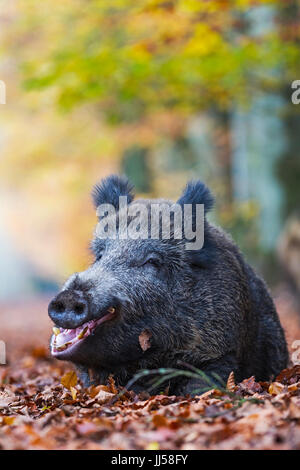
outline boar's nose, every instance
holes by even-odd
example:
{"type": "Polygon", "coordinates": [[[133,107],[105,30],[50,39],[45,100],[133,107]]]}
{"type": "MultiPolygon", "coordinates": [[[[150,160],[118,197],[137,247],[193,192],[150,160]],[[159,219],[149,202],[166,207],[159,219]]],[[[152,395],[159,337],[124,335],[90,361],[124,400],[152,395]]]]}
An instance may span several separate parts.
{"type": "Polygon", "coordinates": [[[50,317],[55,324],[63,328],[72,329],[76,328],[90,319],[88,317],[89,312],[87,300],[84,298],[83,294],[76,291],[66,290],[59,293],[50,303],[48,308],[48,312],[50,317]]]}

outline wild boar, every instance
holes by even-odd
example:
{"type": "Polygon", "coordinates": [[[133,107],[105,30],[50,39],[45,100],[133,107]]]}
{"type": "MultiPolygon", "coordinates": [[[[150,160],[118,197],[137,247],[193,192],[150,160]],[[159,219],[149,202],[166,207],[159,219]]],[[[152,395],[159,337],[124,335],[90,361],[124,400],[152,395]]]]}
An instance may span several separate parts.
{"type": "MultiPolygon", "coordinates": [[[[132,187],[126,178],[112,175],[94,187],[93,194],[95,208],[105,204],[115,209],[117,216],[111,215],[116,223],[117,230],[114,237],[99,237],[96,233],[91,245],[95,260],[87,270],[72,275],[58,294],[49,304],[49,314],[56,328],[51,340],[51,353],[57,359],[71,361],[77,366],[87,386],[91,374],[96,382],[104,383],[111,373],[119,384],[124,385],[138,372],[145,369],[170,368],[189,370],[190,367],[198,368],[214,381],[218,381],[216,374],[225,382],[232,370],[237,381],[255,375],[257,380],[267,380],[275,376],[287,365],[288,355],[284,333],[271,297],[264,282],[246,262],[232,239],[226,234],[207,220],[206,215],[215,202],[209,190],[202,181],[190,181],[177,202],[177,206],[189,205],[192,209],[191,221],[195,227],[195,209],[197,205],[204,205],[204,243],[200,249],[187,249],[186,240],[174,237],[174,219],[172,226],[172,236],[168,239],[161,236],[136,239],[119,236],[120,200],[126,198],[129,208],[142,203],[147,209],[159,200],[135,200],[132,187]],[[148,335],[146,343],[141,344],[141,333],[148,335]]],[[[194,393],[207,384],[206,380],[179,375],[170,381],[170,393],[178,394],[194,393]]],[[[136,384],[136,390],[146,389],[148,385],[147,376],[136,384]]],[[[172,201],[163,201],[165,205],[172,207],[172,201]]]]}

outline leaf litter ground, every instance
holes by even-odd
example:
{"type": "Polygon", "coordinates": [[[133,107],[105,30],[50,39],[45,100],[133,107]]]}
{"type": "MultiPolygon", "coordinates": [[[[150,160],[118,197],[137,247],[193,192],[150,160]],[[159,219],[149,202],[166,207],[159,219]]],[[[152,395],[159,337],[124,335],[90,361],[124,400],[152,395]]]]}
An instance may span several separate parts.
{"type": "MultiPolygon", "coordinates": [[[[227,390],[210,390],[196,397],[180,397],[164,395],[151,396],[147,393],[136,394],[130,390],[120,395],[121,389],[117,389],[112,376],[107,384],[84,388],[70,365],[50,358],[47,343],[51,329],[45,313],[46,301],[42,299],[23,304],[17,303],[2,306],[3,320],[0,336],[7,344],[8,365],[0,366],[0,449],[154,449],[300,449],[300,365],[292,365],[271,382],[258,383],[253,376],[236,385],[233,374],[228,378],[227,390]]],[[[300,337],[300,317],[288,295],[281,293],[276,302],[286,331],[289,344],[300,337]]]]}

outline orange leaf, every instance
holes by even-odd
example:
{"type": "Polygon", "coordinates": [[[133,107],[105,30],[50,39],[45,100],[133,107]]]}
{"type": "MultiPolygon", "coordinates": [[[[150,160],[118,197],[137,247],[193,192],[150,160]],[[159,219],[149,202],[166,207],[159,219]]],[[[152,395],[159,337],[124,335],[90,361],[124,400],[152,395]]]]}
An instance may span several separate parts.
{"type": "Polygon", "coordinates": [[[111,390],[109,386],[103,385],[100,385],[96,386],[91,386],[89,389],[89,394],[91,398],[95,398],[98,394],[101,390],[102,391],[106,392],[111,393],[111,390]]]}
{"type": "Polygon", "coordinates": [[[155,427],[159,428],[160,427],[167,427],[168,425],[168,421],[164,416],[159,414],[155,414],[152,419],[152,423],[153,423],[155,427]]]}
{"type": "Polygon", "coordinates": [[[110,375],[108,379],[110,390],[111,393],[116,394],[118,393],[118,391],[115,384],[115,381],[112,375],[110,375]]]}

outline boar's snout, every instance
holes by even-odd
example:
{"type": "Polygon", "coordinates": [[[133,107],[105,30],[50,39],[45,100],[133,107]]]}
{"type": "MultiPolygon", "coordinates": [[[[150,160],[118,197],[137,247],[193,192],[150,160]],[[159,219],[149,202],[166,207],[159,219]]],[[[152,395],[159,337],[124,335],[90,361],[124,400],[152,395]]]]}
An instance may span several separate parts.
{"type": "Polygon", "coordinates": [[[68,328],[72,329],[75,328],[89,320],[89,308],[87,299],[84,296],[84,294],[77,291],[70,290],[66,290],[59,293],[50,303],[48,308],[48,312],[50,317],[55,324],[64,328],[68,328]]]}
{"type": "Polygon", "coordinates": [[[104,288],[98,296],[93,296],[91,291],[86,288],[79,289],[78,285],[74,286],[72,285],[63,290],[49,303],[48,310],[49,316],[56,326],[66,329],[75,329],[88,322],[95,321],[101,323],[113,317],[119,317],[123,306],[127,303],[128,299],[125,297],[111,295],[104,288]]]}

